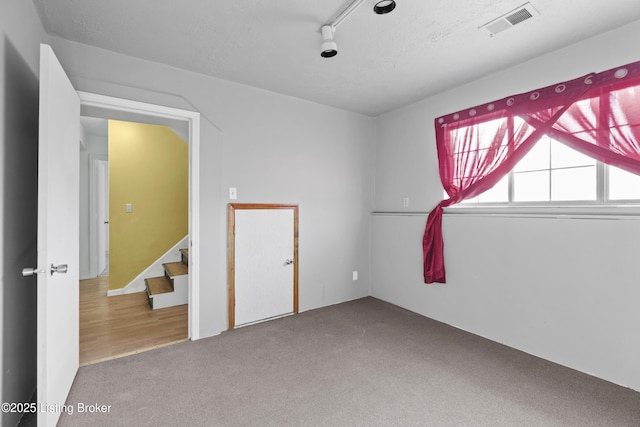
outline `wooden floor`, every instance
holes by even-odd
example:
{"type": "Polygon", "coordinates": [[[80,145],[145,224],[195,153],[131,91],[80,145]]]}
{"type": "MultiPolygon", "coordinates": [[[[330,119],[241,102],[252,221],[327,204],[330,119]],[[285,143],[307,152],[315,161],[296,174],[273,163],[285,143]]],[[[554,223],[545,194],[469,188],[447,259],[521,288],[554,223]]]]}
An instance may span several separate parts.
{"type": "Polygon", "coordinates": [[[184,305],[155,310],[150,310],[145,292],[107,297],[108,277],[100,277],[80,281],[80,365],[86,365],[132,354],[188,340],[188,306],[184,305]]]}

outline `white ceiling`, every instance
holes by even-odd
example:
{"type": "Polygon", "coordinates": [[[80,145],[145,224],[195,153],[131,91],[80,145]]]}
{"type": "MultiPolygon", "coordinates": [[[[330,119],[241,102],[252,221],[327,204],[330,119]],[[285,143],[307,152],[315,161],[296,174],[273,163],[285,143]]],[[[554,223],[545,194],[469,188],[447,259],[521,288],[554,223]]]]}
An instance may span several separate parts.
{"type": "Polygon", "coordinates": [[[640,2],[636,0],[530,0],[539,15],[492,37],[480,26],[524,4],[526,0],[397,0],[398,7],[391,14],[379,16],[372,12],[373,0],[368,0],[337,28],[338,55],[330,59],[320,58],[320,26],[331,22],[352,0],[187,0],[33,0],[46,30],[51,35],[137,57],[372,116],[376,116],[450,88],[619,26],[640,19],[640,2]]]}

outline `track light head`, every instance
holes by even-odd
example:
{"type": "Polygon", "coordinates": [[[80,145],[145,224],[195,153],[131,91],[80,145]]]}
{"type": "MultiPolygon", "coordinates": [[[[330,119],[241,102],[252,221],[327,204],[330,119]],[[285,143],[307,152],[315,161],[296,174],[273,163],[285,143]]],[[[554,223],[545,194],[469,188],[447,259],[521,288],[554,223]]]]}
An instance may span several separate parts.
{"type": "Polygon", "coordinates": [[[396,6],[396,5],[395,1],[391,0],[381,0],[376,3],[373,9],[376,14],[386,14],[394,10],[396,6]]]}
{"type": "MultiPolygon", "coordinates": [[[[337,55],[337,43],[332,39],[336,28],[351,14],[367,0],[353,0],[346,9],[339,14],[331,24],[322,25],[321,31],[323,40],[321,46],[321,57],[325,58],[329,58],[337,55]]],[[[376,0],[376,4],[373,8],[374,12],[379,15],[386,14],[394,10],[396,6],[396,2],[393,0],[376,0]]]]}
{"type": "Polygon", "coordinates": [[[321,50],[321,57],[325,58],[329,58],[337,55],[337,44],[333,41],[327,41],[322,43],[321,50]]]}
{"type": "Polygon", "coordinates": [[[321,57],[325,58],[329,58],[334,56],[338,54],[337,47],[337,43],[333,39],[334,28],[330,25],[324,25],[321,30],[323,40],[321,46],[321,57]]]}

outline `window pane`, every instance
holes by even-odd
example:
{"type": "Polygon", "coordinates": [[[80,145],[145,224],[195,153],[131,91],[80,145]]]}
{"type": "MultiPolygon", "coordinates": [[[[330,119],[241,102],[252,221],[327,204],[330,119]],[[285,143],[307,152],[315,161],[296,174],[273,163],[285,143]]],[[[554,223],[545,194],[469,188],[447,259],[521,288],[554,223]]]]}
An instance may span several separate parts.
{"type": "Polygon", "coordinates": [[[573,135],[574,136],[584,141],[592,144],[596,144],[597,138],[597,130],[588,130],[590,131],[578,132],[574,132],[573,135]]]}
{"type": "Polygon", "coordinates": [[[627,200],[640,199],[640,176],[631,173],[615,167],[609,166],[609,200],[627,200]]]}
{"type": "Polygon", "coordinates": [[[595,98],[584,99],[574,103],[569,109],[572,117],[580,117],[580,124],[574,124],[565,120],[564,123],[571,124],[570,129],[572,133],[579,129],[595,129],[597,124],[597,118],[600,112],[600,97],[593,97],[595,98]]]}
{"type": "Polygon", "coordinates": [[[479,123],[469,126],[464,126],[456,129],[452,129],[450,136],[452,141],[457,141],[453,149],[453,153],[459,153],[472,152],[481,149],[486,149],[490,147],[496,138],[499,130],[503,128],[504,136],[495,143],[499,145],[505,143],[508,135],[506,131],[507,121],[506,117],[479,123]]]}
{"type": "Polygon", "coordinates": [[[631,87],[611,92],[610,94],[611,108],[611,113],[609,117],[609,126],[613,126],[630,124],[637,124],[637,114],[629,114],[633,111],[638,111],[638,99],[640,96],[640,86],[636,85],[631,87]]]}
{"type": "Polygon", "coordinates": [[[595,166],[596,160],[570,148],[561,143],[556,141],[551,141],[551,168],[555,169],[556,168],[591,165],[595,166]]]}
{"type": "Polygon", "coordinates": [[[514,171],[519,172],[537,170],[549,168],[549,138],[544,135],[532,148],[522,160],[515,166],[514,171]]]}
{"type": "MultiPolygon", "coordinates": [[[[479,145],[478,148],[489,148],[494,140],[498,131],[502,128],[506,128],[507,124],[507,118],[501,118],[478,124],[477,128],[479,136],[478,141],[479,145]]],[[[507,134],[505,130],[505,135],[499,143],[504,145],[507,138],[507,134]]]]}
{"type": "Polygon", "coordinates": [[[586,200],[591,201],[597,199],[596,186],[596,168],[594,164],[593,166],[565,169],[551,170],[551,180],[552,184],[551,197],[553,201],[575,201],[586,200]]]}
{"type": "Polygon", "coordinates": [[[640,126],[626,126],[612,127],[610,130],[613,140],[618,141],[640,141],[640,126]]]}
{"type": "Polygon", "coordinates": [[[522,172],[514,174],[514,201],[522,202],[539,201],[549,201],[549,171],[542,171],[538,172],[522,172]]]}
{"type": "Polygon", "coordinates": [[[487,203],[508,202],[508,180],[509,176],[506,175],[492,188],[483,193],[479,196],[477,201],[483,203],[487,203]]]}

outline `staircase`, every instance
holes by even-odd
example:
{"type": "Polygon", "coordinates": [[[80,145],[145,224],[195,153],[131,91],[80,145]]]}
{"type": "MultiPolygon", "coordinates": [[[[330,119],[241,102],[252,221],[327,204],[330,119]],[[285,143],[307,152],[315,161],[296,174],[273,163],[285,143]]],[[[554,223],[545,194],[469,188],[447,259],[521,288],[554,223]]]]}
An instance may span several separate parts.
{"type": "Polygon", "coordinates": [[[165,272],[164,276],[145,279],[146,290],[150,306],[154,310],[188,303],[188,249],[180,249],[181,261],[176,262],[164,263],[163,265],[165,272]]]}

